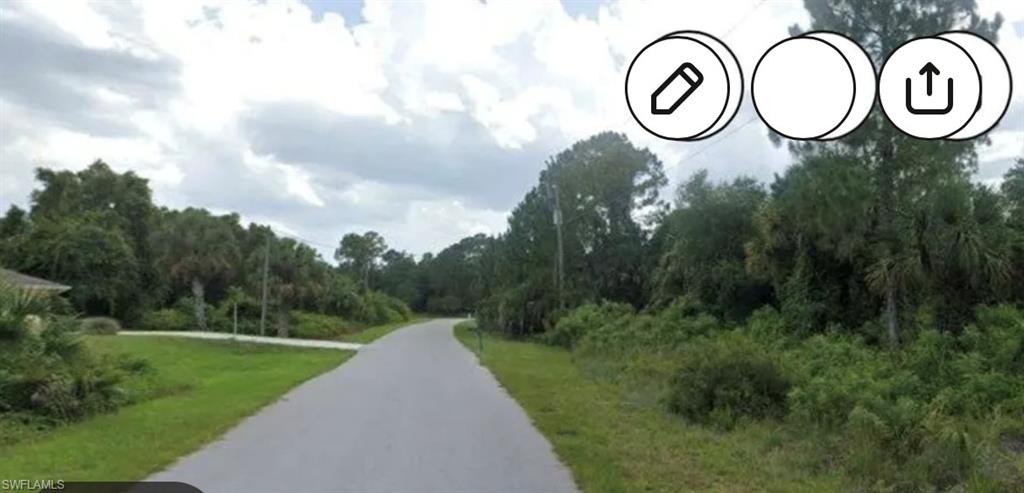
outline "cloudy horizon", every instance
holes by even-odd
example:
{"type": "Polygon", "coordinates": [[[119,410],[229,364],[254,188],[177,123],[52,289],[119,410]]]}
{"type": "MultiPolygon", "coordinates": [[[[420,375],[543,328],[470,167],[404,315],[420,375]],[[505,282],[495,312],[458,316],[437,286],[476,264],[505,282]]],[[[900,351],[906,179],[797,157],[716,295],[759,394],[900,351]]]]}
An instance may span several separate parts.
{"type": "MultiPolygon", "coordinates": [[[[747,80],[759,56],[795,24],[807,26],[808,16],[800,1],[739,0],[722,9],[721,2],[689,3],[667,1],[535,2],[512,1],[408,2],[290,0],[269,2],[5,2],[0,7],[0,135],[0,208],[27,206],[36,166],[78,171],[101,158],[117,171],[133,171],[149,180],[157,204],[175,208],[204,207],[218,213],[238,212],[244,220],[268,224],[283,234],[303,238],[327,257],[344,233],[374,230],[383,234],[391,247],[417,254],[438,250],[468,235],[503,232],[507,215],[534,183],[546,160],[576,141],[605,130],[625,133],[636,145],[650,148],[663,162],[672,187],[701,167],[717,180],[748,174],[765,182],[791,164],[790,152],[771,143],[746,94],[738,115],[718,136],[694,144],[664,141],[645,133],[629,116],[621,86],[628,63],[641,47],[666,32],[696,28],[720,37],[736,53],[747,80]]],[[[993,185],[1024,149],[1024,91],[1018,89],[1002,122],[989,135],[991,145],[981,148],[976,180],[993,185]]],[[[1005,18],[997,44],[1008,60],[1024,60],[1024,2],[978,0],[980,14],[989,18],[998,10],[1005,18]]],[[[1015,81],[1024,81],[1024,66],[1010,62],[1015,81]]]]}

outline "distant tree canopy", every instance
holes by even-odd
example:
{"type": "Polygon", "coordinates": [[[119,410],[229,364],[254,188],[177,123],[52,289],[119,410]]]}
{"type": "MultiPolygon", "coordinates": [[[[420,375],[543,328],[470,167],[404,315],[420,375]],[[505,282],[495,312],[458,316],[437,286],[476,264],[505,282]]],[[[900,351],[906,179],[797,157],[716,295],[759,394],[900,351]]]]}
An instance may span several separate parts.
{"type": "Polygon", "coordinates": [[[383,237],[374,231],[369,231],[361,235],[353,233],[347,234],[342,238],[334,255],[336,260],[362,281],[364,289],[369,289],[370,276],[372,271],[376,268],[379,258],[385,253],[387,246],[383,237]]]}
{"type": "Polygon", "coordinates": [[[267,226],[252,224],[243,228],[237,214],[216,215],[204,209],[171,210],[154,206],[147,181],[130,172],[117,173],[100,160],[79,172],[38,169],[36,175],[41,187],[32,193],[29,212],[13,205],[0,221],[0,265],[71,285],[68,297],[76,309],[88,315],[111,315],[132,324],[146,312],[163,308],[186,306],[200,329],[209,329],[210,310],[231,296],[233,301],[254,304],[262,298],[264,266],[267,271],[267,297],[273,325],[286,333],[289,309],[311,310],[361,320],[382,310],[367,304],[391,303],[377,293],[367,293],[366,266],[374,267],[385,241],[375,232],[352,236],[368,244],[346,251],[344,268],[325,263],[316,250],[293,239],[278,236],[267,226]],[[349,277],[359,274],[359,283],[349,277]]]}
{"type": "Polygon", "coordinates": [[[665,209],[658,192],[667,183],[661,163],[649,150],[635,148],[622,134],[602,133],[578,143],[554,157],[541,173],[539,182],[512,212],[507,231],[498,237],[489,252],[494,257],[480,262],[482,267],[493,269],[480,275],[490,280],[490,295],[481,307],[481,314],[489,323],[518,334],[541,330],[550,314],[559,309],[593,299],[615,299],[642,306],[647,299],[649,288],[648,277],[657,255],[651,249],[651,235],[665,209]]]}

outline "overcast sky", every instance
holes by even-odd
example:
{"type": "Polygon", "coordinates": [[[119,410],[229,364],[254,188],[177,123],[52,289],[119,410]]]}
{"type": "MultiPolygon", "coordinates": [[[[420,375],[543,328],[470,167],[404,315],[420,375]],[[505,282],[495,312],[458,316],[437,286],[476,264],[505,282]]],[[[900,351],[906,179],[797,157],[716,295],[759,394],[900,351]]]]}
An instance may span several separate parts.
{"type": "MultiPolygon", "coordinates": [[[[740,113],[719,135],[698,143],[667,142],[646,134],[630,117],[623,96],[624,71],[639,48],[667,32],[695,28],[718,36],[736,52],[747,80],[763,50],[787,36],[788,26],[809,21],[800,0],[547,2],[511,1],[362,2],[286,1],[37,1],[22,3],[0,0],[0,207],[27,205],[35,166],[79,170],[100,157],[118,171],[132,170],[149,179],[157,203],[171,207],[202,206],[217,212],[239,211],[244,220],[271,224],[277,231],[306,239],[328,256],[343,233],[372,229],[383,233],[391,246],[417,253],[436,251],[469,234],[502,232],[507,214],[534,183],[546,159],[577,140],[603,130],[617,130],[661,156],[672,185],[701,167],[720,179],[745,174],[767,180],[790,164],[788,151],[772,146],[745,93],[740,113]]],[[[1024,3],[1017,0],[979,0],[979,10],[987,17],[1000,10],[1006,18],[998,40],[1018,82],[1011,109],[991,135],[992,145],[983,149],[978,180],[994,184],[1024,147],[1024,3]]]]}

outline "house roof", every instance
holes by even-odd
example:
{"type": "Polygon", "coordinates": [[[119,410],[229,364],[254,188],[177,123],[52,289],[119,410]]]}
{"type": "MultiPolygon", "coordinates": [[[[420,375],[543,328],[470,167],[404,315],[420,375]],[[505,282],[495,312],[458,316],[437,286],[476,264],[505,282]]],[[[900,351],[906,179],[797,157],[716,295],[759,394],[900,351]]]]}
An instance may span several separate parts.
{"type": "Polygon", "coordinates": [[[0,268],[0,281],[5,281],[17,287],[25,289],[61,291],[71,290],[71,287],[66,285],[31,276],[10,270],[0,268]]]}

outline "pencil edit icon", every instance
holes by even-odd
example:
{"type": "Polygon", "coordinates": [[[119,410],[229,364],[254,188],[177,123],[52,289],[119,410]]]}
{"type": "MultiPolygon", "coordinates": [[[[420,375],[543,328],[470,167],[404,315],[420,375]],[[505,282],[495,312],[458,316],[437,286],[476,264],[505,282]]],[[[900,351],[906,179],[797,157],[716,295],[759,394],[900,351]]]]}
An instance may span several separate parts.
{"type": "Polygon", "coordinates": [[[743,76],[738,62],[729,48],[714,36],[698,31],[675,31],[658,38],[639,51],[627,70],[625,84],[626,103],[631,115],[644,130],[660,138],[679,141],[692,141],[704,139],[716,134],[730,122],[738,110],[743,93],[743,76]]]}
{"type": "Polygon", "coordinates": [[[669,75],[651,95],[651,113],[657,115],[664,115],[671,114],[688,98],[694,93],[704,80],[703,74],[691,63],[685,62],[669,75]]]}

